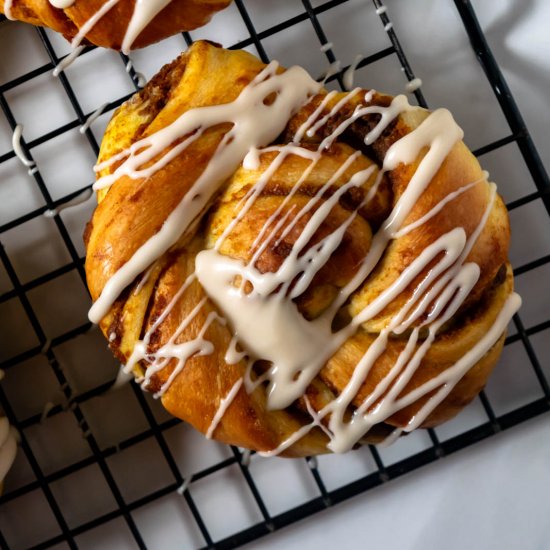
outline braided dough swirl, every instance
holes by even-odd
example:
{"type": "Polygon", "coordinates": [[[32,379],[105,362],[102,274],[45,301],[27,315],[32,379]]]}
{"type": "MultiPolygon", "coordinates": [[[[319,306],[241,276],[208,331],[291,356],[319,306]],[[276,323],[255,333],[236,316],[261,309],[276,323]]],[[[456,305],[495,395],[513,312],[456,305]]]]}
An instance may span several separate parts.
{"type": "MultiPolygon", "coordinates": [[[[206,200],[196,189],[196,183],[223,146],[232,146],[231,121],[203,126],[182,136],[145,165],[144,177],[116,173],[130,145],[138,155],[147,140],[185,114],[206,106],[230,104],[255,83],[267,66],[246,52],[226,50],[200,41],[157,75],[142,91],[117,110],[107,130],[100,153],[100,178],[111,177],[115,184],[98,190],[98,206],[86,231],[88,284],[94,301],[104,293],[107,284],[166,223],[166,219],[184,199],[204,201],[175,242],[127,286],[98,318],[114,354],[132,369],[146,390],[159,393],[166,410],[217,440],[260,451],[296,457],[347,449],[358,443],[377,442],[418,426],[430,428],[454,416],[481,391],[503,347],[505,325],[518,306],[508,259],[509,227],[506,208],[459,135],[442,136],[438,130],[451,124],[450,114],[405,106],[402,99],[362,90],[341,94],[318,88],[284,122],[284,128],[259,149],[252,150],[206,200]],[[322,358],[312,377],[304,371],[275,372],[270,354],[261,356],[268,340],[282,358],[299,335],[305,349],[322,358]],[[294,254],[293,266],[302,265],[286,282],[277,283],[257,302],[250,298],[269,273],[278,276],[294,254]],[[278,307],[291,309],[298,322],[293,326],[280,322],[278,307]],[[425,173],[431,156],[443,150],[449,144],[431,175],[425,173]],[[426,186],[412,201],[407,198],[421,176],[426,186]],[[154,164],[179,146],[181,150],[160,167],[154,164]],[[410,159],[404,163],[398,148],[405,143],[410,159]],[[425,136],[417,151],[406,141],[425,136]],[[376,261],[361,275],[366,256],[376,261]],[[455,287],[440,286],[454,273],[455,287]],[[228,278],[222,292],[215,274],[228,278]],[[392,234],[392,217],[403,217],[392,234]],[[307,270],[320,256],[324,258],[312,272],[307,270]],[[451,257],[456,241],[461,258],[451,257]],[[466,285],[470,291],[454,304],[466,285]],[[485,348],[475,358],[471,354],[483,344],[485,348]],[[467,368],[461,368],[465,355],[471,360],[467,368]],[[328,324],[319,324],[332,311],[328,324]],[[460,376],[448,374],[461,367],[460,376]]],[[[263,98],[264,108],[277,101],[280,90],[263,98]]],[[[279,67],[265,81],[285,74],[279,67]]],[[[268,117],[254,124],[269,125],[268,117]]]]}

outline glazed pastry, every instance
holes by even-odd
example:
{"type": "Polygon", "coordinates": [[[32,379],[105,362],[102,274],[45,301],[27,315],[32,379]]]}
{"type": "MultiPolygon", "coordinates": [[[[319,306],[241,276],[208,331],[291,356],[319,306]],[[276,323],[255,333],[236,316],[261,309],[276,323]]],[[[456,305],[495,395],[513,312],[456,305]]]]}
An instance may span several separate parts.
{"type": "Polygon", "coordinates": [[[39,26],[48,27],[64,35],[75,47],[81,44],[90,44],[118,50],[128,53],[131,49],[140,48],[181,32],[195,29],[206,24],[215,13],[228,5],[231,0],[47,0],[0,0],[0,13],[4,13],[7,18],[26,22],[39,26]]]}
{"type": "Polygon", "coordinates": [[[206,42],[197,42],[114,114],[103,140],[97,169],[98,206],[86,231],[86,272],[93,303],[89,319],[98,322],[116,356],[133,372],[143,388],[159,396],[167,410],[213,438],[270,455],[299,456],[345,451],[365,442],[388,442],[416,428],[434,426],[456,415],[482,389],[501,352],[506,326],[520,304],[507,258],[509,231],[507,212],[493,185],[462,141],[462,132],[446,109],[431,112],[409,105],[404,96],[393,97],[358,88],[348,93],[327,92],[300,67],[285,70],[273,62],[267,66],[246,52],[225,50],[206,42]]]}

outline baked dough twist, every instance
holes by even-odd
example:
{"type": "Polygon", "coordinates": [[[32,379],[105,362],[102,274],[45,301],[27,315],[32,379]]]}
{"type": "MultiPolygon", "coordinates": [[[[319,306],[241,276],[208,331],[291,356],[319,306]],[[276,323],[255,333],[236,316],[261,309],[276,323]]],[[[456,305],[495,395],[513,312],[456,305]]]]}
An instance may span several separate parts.
{"type": "MultiPolygon", "coordinates": [[[[275,80],[289,73],[265,65],[246,52],[225,50],[206,42],[197,42],[114,114],[101,145],[99,177],[108,184],[97,192],[99,204],[86,231],[88,285],[97,306],[104,298],[110,279],[132,262],[167,224],[170,214],[186,199],[194,213],[167,250],[146,261],[142,270],[97,318],[114,354],[131,367],[145,389],[160,393],[165,409],[218,440],[267,453],[298,456],[345,450],[358,443],[377,442],[413,428],[435,426],[456,414],[481,391],[502,349],[506,324],[519,305],[508,260],[509,227],[506,209],[447,112],[410,107],[404,99],[361,90],[339,94],[316,87],[301,100],[274,135],[242,155],[207,197],[197,183],[248,128],[241,118],[221,122],[211,116],[210,106],[231,106],[270,81],[274,88],[242,111],[275,109],[286,88],[275,80]],[[198,114],[195,130],[181,130],[176,141],[156,149],[136,174],[122,171],[131,156],[152,150],[161,132],[198,114]],[[286,364],[298,355],[303,363],[293,370],[286,364]]],[[[272,119],[252,113],[253,131],[260,132],[272,119]]]]}
{"type": "Polygon", "coordinates": [[[215,13],[229,5],[231,0],[149,0],[139,3],[135,0],[0,0],[0,13],[4,13],[8,18],[50,28],[64,35],[67,40],[73,41],[80,31],[84,32],[81,40],[77,37],[77,43],[90,44],[128,52],[130,48],[141,48],[181,32],[195,29],[206,24],[215,13]],[[100,16],[102,9],[108,9],[104,14],[100,16]],[[90,25],[89,30],[84,30],[86,25],[90,25]],[[90,24],[97,16],[97,22],[90,24]]]}

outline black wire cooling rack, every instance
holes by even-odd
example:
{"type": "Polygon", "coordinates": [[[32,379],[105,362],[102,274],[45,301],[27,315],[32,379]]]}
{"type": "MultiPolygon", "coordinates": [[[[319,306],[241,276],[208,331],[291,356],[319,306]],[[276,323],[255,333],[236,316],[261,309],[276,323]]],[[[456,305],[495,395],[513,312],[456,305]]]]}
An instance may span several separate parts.
{"type": "MultiPolygon", "coordinates": [[[[30,176],[44,204],[8,221],[0,220],[0,257],[10,288],[0,295],[0,319],[10,307],[21,308],[35,336],[26,347],[7,357],[0,352],[0,368],[6,372],[6,380],[21,366],[38,357],[45,359],[60,393],[60,400],[46,411],[20,417],[14,407],[17,389],[4,383],[0,388],[0,406],[21,435],[18,460],[27,460],[29,472],[24,482],[13,487],[8,483],[0,504],[4,509],[32,494],[41,493],[51,514],[52,528],[41,538],[35,537],[32,543],[36,548],[47,548],[62,543],[76,549],[83,534],[113,523],[126,528],[136,545],[145,549],[147,545],[136,517],[140,510],[179,491],[198,534],[198,547],[232,548],[259,538],[490,436],[550,410],[550,388],[531,339],[550,327],[550,318],[526,328],[520,313],[514,317],[512,335],[507,338],[506,346],[519,342],[529,360],[517,368],[532,369],[540,387],[539,397],[499,415],[484,392],[479,399],[486,418],[470,429],[441,441],[435,431],[428,430],[429,443],[422,451],[412,453],[389,465],[385,464],[382,454],[371,446],[369,458],[375,466],[368,474],[336,488],[328,489],[322,471],[314,460],[306,461],[305,473],[316,488],[314,497],[280,513],[271,513],[260,488],[240,449],[232,448],[205,468],[200,464],[190,473],[183,473],[166,436],[180,421],[160,414],[159,406],[132,383],[130,391],[141,407],[144,417],[143,429],[111,445],[103,445],[87,420],[86,406],[110,389],[111,381],[106,381],[77,393],[59,358],[62,347],[93,330],[88,322],[77,324],[50,339],[33,304],[32,292],[73,273],[85,288],[83,259],[62,216],[54,215],[53,221],[68,253],[68,262],[38,277],[22,281],[2,237],[10,231],[77,197],[91,186],[89,181],[54,200],[39,168],[30,176]],[[218,538],[208,526],[208,519],[193,495],[195,484],[229,467],[236,468],[256,508],[256,520],[236,531],[218,538]],[[133,498],[122,491],[113,471],[111,459],[119,453],[145,443],[156,446],[168,471],[166,482],[133,498]],[[62,467],[45,469],[29,438],[40,428],[45,416],[50,420],[63,414],[73,416],[86,448],[82,458],[62,467]],[[97,511],[93,518],[78,522],[68,518],[66,506],[60,505],[56,485],[93,465],[97,467],[112,496],[110,507],[97,511]]],[[[549,179],[514,99],[492,54],[471,3],[466,0],[454,0],[454,6],[461,19],[474,51],[509,127],[509,133],[477,149],[475,155],[482,156],[515,143],[537,190],[514,199],[508,206],[509,211],[541,201],[546,212],[550,213],[549,179]]],[[[311,24],[320,46],[329,42],[322,22],[325,13],[345,4],[347,0],[316,1],[302,0],[297,15],[259,31],[245,0],[234,0],[249,37],[230,46],[234,48],[255,48],[262,60],[269,61],[264,42],[300,24],[311,24]]],[[[60,61],[48,33],[42,29],[36,29],[49,61],[9,81],[0,83],[0,107],[12,132],[18,123],[9,98],[27,83],[51,71],[60,61]]],[[[30,160],[36,148],[82,126],[91,113],[86,112],[70,80],[62,72],[58,79],[74,112],[72,120],[28,142],[20,142],[25,153],[30,160]]],[[[380,0],[374,0],[376,11],[366,3],[362,9],[369,9],[387,32],[389,45],[361,60],[358,69],[395,55],[409,81],[416,77],[380,0]]],[[[514,269],[518,276],[550,263],[550,255],[544,255],[514,269]]],[[[3,548],[21,547],[21,543],[5,525],[0,541],[3,548]]],[[[94,156],[99,152],[98,143],[91,129],[83,132],[94,156]]],[[[128,98],[129,94],[103,106],[105,112],[111,111],[128,98]]],[[[0,168],[16,156],[11,150],[0,156],[0,168]]],[[[133,86],[137,89],[139,75],[129,66],[128,74],[133,86]]],[[[331,48],[323,51],[329,64],[337,61],[331,48]]],[[[183,33],[182,47],[192,42],[192,33],[183,33]]],[[[421,90],[415,90],[419,105],[427,106],[421,90]]],[[[332,79],[341,85],[344,68],[332,79]]],[[[121,63],[127,66],[128,58],[121,54],[121,63]]],[[[88,55],[94,48],[86,48],[81,55],[88,55]]]]}

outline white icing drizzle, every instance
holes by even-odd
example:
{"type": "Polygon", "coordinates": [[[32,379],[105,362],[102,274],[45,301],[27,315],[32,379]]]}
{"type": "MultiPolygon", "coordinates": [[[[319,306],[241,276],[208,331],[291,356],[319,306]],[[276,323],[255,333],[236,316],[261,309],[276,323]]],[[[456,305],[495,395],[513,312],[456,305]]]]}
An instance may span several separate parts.
{"type": "Polygon", "coordinates": [[[66,9],[72,6],[75,2],[75,0],[49,0],[50,4],[54,7],[60,9],[66,9]]]}
{"type": "Polygon", "coordinates": [[[225,355],[224,359],[227,364],[231,365],[236,364],[247,356],[247,352],[243,350],[244,351],[238,351],[237,348],[238,343],[238,339],[236,335],[234,335],[231,340],[225,355]]]}
{"type": "Polygon", "coordinates": [[[133,14],[126,31],[122,44],[121,51],[126,54],[128,54],[133,44],[139,35],[161,10],[165,8],[172,0],[136,0],[133,14]]]}
{"type": "Polygon", "coordinates": [[[183,495],[188,488],[193,478],[193,475],[189,475],[183,482],[176,490],[176,491],[179,495],[183,495]]]}
{"type": "MultiPolygon", "coordinates": [[[[342,122],[333,132],[323,140],[320,147],[324,148],[328,148],[334,141],[341,134],[354,122],[360,118],[368,114],[379,114],[381,118],[380,122],[365,136],[364,141],[365,145],[370,145],[378,138],[389,123],[399,114],[411,108],[405,96],[400,95],[395,97],[389,107],[368,106],[361,108],[356,108],[352,116],[342,122]]],[[[349,93],[354,94],[355,90],[349,93]]]]}
{"type": "Polygon", "coordinates": [[[155,265],[151,265],[143,274],[134,292],[134,296],[135,295],[139,294],[145,285],[148,281],[153,271],[155,265]]]}
{"type": "MultiPolygon", "coordinates": [[[[298,296],[307,288],[316,273],[326,262],[340,243],[352,217],[336,231],[305,252],[305,247],[326,217],[339,200],[350,188],[362,186],[370,176],[374,168],[356,174],[353,178],[319,206],[302,232],[291,252],[277,272],[261,274],[254,266],[254,259],[246,266],[241,262],[222,255],[215,249],[201,251],[196,258],[196,274],[207,293],[218,305],[223,304],[222,309],[230,321],[235,334],[253,356],[270,361],[277,365],[281,380],[274,373],[269,395],[270,407],[278,409],[283,408],[302,395],[306,387],[319,369],[315,359],[331,338],[332,333],[329,319],[322,317],[318,321],[308,322],[300,313],[295,303],[284,296],[289,285],[299,273],[304,273],[290,294],[291,299],[298,296]],[[237,274],[253,284],[254,292],[247,295],[239,289],[235,289],[231,283],[237,274]],[[279,395],[279,388],[287,387],[287,375],[293,376],[300,369],[301,384],[296,383],[292,392],[283,391],[284,395],[279,395]],[[282,284],[282,288],[277,294],[273,292],[282,284]]],[[[315,198],[319,199],[348,166],[344,165],[319,191],[315,198]]],[[[310,208],[316,203],[310,201],[310,208]]]]}
{"type": "MultiPolygon", "coordinates": [[[[242,206],[232,221],[226,228],[215,244],[214,249],[218,250],[224,240],[252,206],[254,202],[277,169],[281,166],[285,158],[290,154],[301,156],[312,161],[312,167],[317,161],[319,154],[290,144],[280,147],[268,147],[264,151],[278,151],[279,153],[276,158],[265,172],[247,194],[242,206]]],[[[295,193],[301,184],[306,175],[303,175],[298,181],[291,194],[295,193]]],[[[280,211],[288,201],[286,198],[284,202],[276,212],[280,211]]],[[[274,219],[275,213],[269,219],[267,226],[274,219]]],[[[286,217],[279,223],[283,223],[286,217]]],[[[309,173],[309,168],[305,173],[309,173]]],[[[269,229],[266,226],[265,230],[269,229]]],[[[262,229],[261,233],[265,232],[262,229]]]]}
{"type": "Polygon", "coordinates": [[[249,449],[243,449],[242,452],[240,461],[242,465],[248,467],[250,464],[251,454],[251,450],[249,449]]]}
{"type": "Polygon", "coordinates": [[[343,74],[343,83],[346,90],[351,90],[353,87],[354,78],[354,74],[359,64],[364,58],[364,56],[360,54],[357,54],[353,62],[343,74]]]}
{"type": "Polygon", "coordinates": [[[12,146],[15,154],[24,166],[31,168],[35,167],[35,162],[27,158],[27,157],[21,146],[21,140],[23,129],[24,128],[22,124],[17,124],[13,132],[12,137],[12,146]]]}
{"type": "Polygon", "coordinates": [[[327,42],[320,47],[320,51],[324,53],[333,48],[334,44],[331,42],[327,42]]]}
{"type": "Polygon", "coordinates": [[[58,77],[60,73],[70,66],[76,59],[84,49],[84,46],[78,46],[73,49],[67,56],[62,59],[54,69],[52,73],[54,77],[58,77]]]}
{"type": "Polygon", "coordinates": [[[414,222],[411,223],[392,234],[392,238],[395,239],[401,238],[413,230],[427,222],[431,218],[443,209],[444,206],[459,196],[473,187],[485,181],[488,177],[488,173],[486,171],[483,177],[477,180],[459,188],[455,191],[450,193],[443,199],[439,202],[428,212],[423,216],[414,222]]]}
{"type": "Polygon", "coordinates": [[[40,352],[43,354],[48,354],[46,353],[50,350],[52,343],[52,341],[49,337],[45,342],[40,352]]]}
{"type": "Polygon", "coordinates": [[[151,377],[165,366],[170,359],[177,359],[178,363],[167,380],[155,395],[155,397],[160,397],[168,388],[184,367],[188,359],[194,356],[205,355],[210,355],[214,350],[212,343],[204,338],[206,332],[212,323],[216,320],[223,322],[216,312],[210,312],[196,339],[191,340],[180,344],[174,344],[175,339],[188,325],[196,315],[206,300],[203,300],[195,310],[189,315],[181,326],[172,337],[169,342],[160,348],[154,355],[156,359],[161,361],[147,369],[143,383],[146,388],[149,385],[151,377]],[[162,362],[163,359],[167,361],[162,362]]]}
{"type": "Polygon", "coordinates": [[[79,133],[83,134],[88,130],[93,122],[103,113],[105,109],[108,105],[108,103],[105,103],[102,105],[88,117],[83,125],[79,128],[79,133]]]}
{"type": "MultiPolygon", "coordinates": [[[[134,80],[137,86],[139,87],[143,87],[146,85],[147,81],[146,77],[140,72],[134,71],[134,80]]],[[[129,59],[126,65],[125,69],[127,73],[130,73],[134,67],[133,62],[129,59]]]]}
{"type": "Polygon", "coordinates": [[[386,12],[387,11],[387,7],[385,6],[380,6],[380,7],[376,9],[376,14],[379,15],[380,15],[386,12]]]}
{"type": "Polygon", "coordinates": [[[87,35],[105,14],[106,14],[121,0],[107,0],[96,13],[93,14],[82,26],[71,42],[71,46],[75,48],[79,47],[81,43],[87,35]]]}
{"type": "MultiPolygon", "coordinates": [[[[191,274],[187,279],[157,320],[145,334],[142,340],[138,341],[134,347],[133,352],[124,369],[128,373],[132,372],[133,367],[140,361],[149,358],[151,364],[142,380],[142,387],[147,387],[152,375],[164,367],[168,363],[162,355],[157,357],[155,356],[153,361],[151,356],[147,351],[151,336],[160,325],[166,318],[172,309],[187,289],[195,280],[195,275],[191,274]]],[[[169,343],[172,343],[175,339],[188,325],[194,317],[201,309],[205,302],[203,299],[182,322],[169,343]]]]}
{"type": "Polygon", "coordinates": [[[147,81],[146,76],[139,72],[135,72],[135,81],[137,86],[141,88],[142,88],[146,85],[147,81]]]}
{"type": "Polygon", "coordinates": [[[298,131],[295,137],[295,141],[302,136],[301,132],[303,127],[307,127],[306,135],[309,137],[313,137],[317,131],[319,129],[324,125],[333,117],[349,102],[361,91],[359,87],[344,95],[324,117],[318,118],[318,115],[323,111],[325,106],[333,96],[329,93],[324,99],[319,107],[298,131]],[[310,123],[310,120],[315,121],[314,125],[310,123]]]}
{"type": "Polygon", "coordinates": [[[308,411],[312,418],[312,423],[303,426],[297,430],[276,448],[270,451],[258,451],[258,456],[269,457],[275,457],[298,441],[314,428],[316,427],[322,430],[330,437],[330,433],[322,423],[321,418],[313,409],[310,405],[306,395],[304,399],[307,405],[308,411]]]}
{"type": "Polygon", "coordinates": [[[52,218],[59,214],[63,210],[80,205],[88,201],[92,197],[93,193],[92,188],[88,188],[83,191],[73,198],[60,205],[53,209],[48,209],[44,211],[43,216],[48,218],[52,218]]]}
{"type": "MultiPolygon", "coordinates": [[[[122,40],[121,51],[126,54],[130,51],[135,41],[141,33],[152,21],[172,0],[136,0],[132,14],[122,40]]],[[[72,40],[71,45],[73,50],[54,70],[54,76],[58,76],[66,67],[70,65],[83,49],[81,45],[86,36],[97,24],[106,15],[118,4],[120,0],[107,0],[82,26],[72,40]]],[[[75,0],[48,0],[53,7],[63,10],[69,8],[74,4],[75,0]]],[[[13,19],[11,7],[13,0],[4,0],[4,13],[7,19],[13,19]]],[[[142,87],[145,83],[145,79],[137,73],[137,84],[142,87]]]]}
{"type": "Polygon", "coordinates": [[[215,430],[226,411],[231,404],[235,398],[243,383],[243,379],[239,378],[232,387],[226,396],[221,401],[217,411],[216,412],[206,433],[206,438],[211,439],[215,430]]]}
{"type": "Polygon", "coordinates": [[[105,316],[115,299],[132,280],[152,263],[150,259],[158,257],[174,244],[180,236],[202,210],[219,187],[235,170],[251,148],[267,145],[282,132],[288,119],[310,95],[319,90],[320,86],[301,67],[294,67],[280,74],[276,74],[278,64],[272,61],[232,103],[190,110],[186,112],[171,124],[154,134],[135,143],[127,150],[104,163],[103,167],[124,158],[124,162],[111,174],[98,179],[95,185],[95,190],[109,186],[123,174],[133,178],[148,177],[179,154],[207,128],[223,122],[233,122],[233,128],[225,135],[212,160],[187,194],[166,220],[159,232],[137,250],[132,257],[106,284],[101,295],[89,311],[90,321],[97,323],[105,316]],[[176,140],[190,134],[184,141],[166,152],[167,148],[176,140]],[[278,93],[272,104],[266,105],[263,100],[273,93],[278,93]],[[149,168],[142,167],[162,152],[162,157],[149,168]],[[258,125],[258,120],[267,121],[258,125]]]}
{"type": "Polygon", "coordinates": [[[50,412],[54,407],[55,406],[53,402],[52,401],[48,401],[44,405],[40,420],[40,424],[44,422],[48,416],[50,412]]]}
{"type": "MultiPolygon", "coordinates": [[[[316,427],[329,437],[328,449],[340,453],[353,447],[373,426],[435,391],[406,426],[395,430],[385,439],[386,444],[421,425],[468,371],[495,345],[522,301],[516,293],[509,296],[491,328],[461,359],[432,379],[406,394],[401,395],[435,340],[438,330],[457,312],[480,277],[480,266],[466,260],[492,212],[497,187],[490,183],[490,198],[476,229],[468,236],[462,227],[453,228],[426,247],[380,295],[352,318],[348,325],[334,333],[332,327],[336,313],[376,267],[389,243],[421,227],[461,194],[486,181],[486,175],[451,192],[419,219],[403,227],[406,219],[463,133],[447,110],[439,109],[430,114],[417,128],[392,144],[385,156],[381,170],[362,203],[335,230],[309,249],[308,243],[345,192],[364,185],[374,173],[375,167],[357,172],[326,199],[322,196],[348,170],[361,153],[352,154],[298,213],[291,207],[281,220],[276,220],[330,145],[357,119],[368,114],[380,115],[377,123],[364,140],[370,145],[399,114],[412,108],[404,96],[397,96],[388,107],[361,105],[312,151],[296,145],[304,135],[311,136],[360,92],[358,88],[348,94],[324,116],[323,112],[335,94],[329,94],[296,133],[293,143],[262,148],[279,134],[291,114],[319,87],[295,68],[276,76],[275,65],[269,65],[232,103],[188,111],[169,126],[96,167],[97,171],[122,160],[114,172],[97,180],[96,188],[108,187],[124,174],[136,179],[152,175],[200,136],[203,129],[222,122],[233,122],[233,129],[226,135],[205,170],[156,235],[146,242],[109,281],[90,313],[90,320],[100,321],[120,292],[169,248],[205,206],[219,185],[242,163],[248,169],[259,169],[261,154],[276,152],[273,160],[240,202],[237,212],[212,249],[202,251],[196,256],[195,273],[191,274],[148,332],[137,344],[124,371],[129,372],[140,359],[149,363],[141,383],[147,388],[152,377],[176,358],[176,365],[156,396],[162,395],[192,356],[213,353],[212,343],[205,339],[205,332],[213,321],[226,321],[211,311],[195,339],[174,343],[206,304],[206,296],[191,310],[165,345],[152,354],[147,351],[150,337],[196,279],[229,322],[234,336],[225,354],[228,364],[248,357],[248,370],[222,399],[205,436],[210,438],[243,384],[248,393],[267,380],[267,406],[271,409],[285,409],[302,395],[311,420],[274,449],[259,454],[276,456],[316,427]],[[411,164],[425,151],[414,175],[373,239],[369,250],[354,276],[324,313],[310,322],[302,316],[293,300],[302,294],[339,245],[358,211],[372,198],[383,175],[403,164],[411,164]],[[364,323],[378,315],[430,265],[430,269],[403,307],[389,321],[363,355],[339,396],[317,413],[303,393],[327,361],[364,323]],[[308,167],[256,237],[253,258],[247,264],[219,253],[225,238],[244,217],[281,164],[293,154],[309,161],[308,167]],[[375,362],[385,351],[390,337],[410,332],[396,363],[355,411],[349,422],[344,417],[375,362]],[[307,212],[311,216],[278,271],[262,273],[254,266],[263,251],[283,229],[281,240],[307,212]],[[256,358],[272,363],[266,372],[253,381],[250,373],[256,358]],[[279,95],[270,107],[262,100],[276,90],[279,95]],[[189,136],[172,149],[166,150],[175,140],[189,136]],[[142,167],[161,154],[152,167],[142,167]],[[243,281],[239,288],[233,284],[237,276],[243,281]],[[422,328],[427,332],[424,340],[419,337],[422,328]],[[191,201],[199,195],[198,206],[191,201]],[[256,120],[270,121],[259,126],[256,120]],[[243,290],[247,281],[252,289],[243,290]],[[412,327],[423,316],[425,321],[412,327]],[[236,351],[239,343],[245,351],[236,351]]],[[[370,102],[374,92],[368,92],[364,101],[370,102]]]]}
{"type": "Polygon", "coordinates": [[[121,364],[117,373],[117,377],[108,391],[114,391],[119,389],[123,387],[135,378],[132,373],[126,372],[124,366],[121,364]]]}
{"type": "MultiPolygon", "coordinates": [[[[319,105],[304,123],[300,127],[297,131],[292,142],[298,143],[302,140],[306,132],[311,128],[313,124],[318,118],[330,101],[337,95],[337,91],[330,91],[322,100],[319,105]]],[[[259,168],[259,150],[254,150],[256,161],[255,166],[247,166],[247,160],[253,151],[250,151],[243,162],[243,167],[247,169],[255,169],[259,168]]]]}
{"type": "Polygon", "coordinates": [[[17,433],[13,427],[11,427],[6,417],[0,417],[0,483],[2,482],[14,462],[17,451],[17,433]]]}
{"type": "MultiPolygon", "coordinates": [[[[131,18],[126,29],[122,40],[121,51],[126,54],[130,51],[135,41],[141,33],[152,21],[172,0],[136,0],[134,6],[131,18]]],[[[71,45],[75,51],[79,48],[86,36],[97,24],[106,15],[118,4],[120,0],[107,0],[82,26],[72,40],[71,45]]],[[[55,7],[61,9],[65,9],[73,5],[75,0],[48,0],[55,7]]],[[[11,14],[10,9],[12,0],[5,0],[4,10],[8,4],[7,12],[11,14]]]]}
{"type": "Polygon", "coordinates": [[[14,20],[14,18],[12,14],[12,6],[13,0],[4,0],[4,7],[3,5],[4,13],[5,17],[9,20],[14,20]]]}
{"type": "MultiPolygon", "coordinates": [[[[423,356],[435,338],[437,331],[459,308],[479,277],[478,265],[463,263],[484,225],[492,207],[496,189],[492,186],[492,199],[476,231],[467,240],[463,229],[459,228],[446,234],[426,248],[393,285],[352,320],[349,326],[338,333],[331,334],[330,327],[332,318],[325,315],[309,322],[304,319],[293,302],[285,298],[285,286],[301,272],[303,285],[298,282],[290,298],[298,296],[308,285],[316,271],[308,267],[307,252],[301,266],[298,256],[302,252],[301,243],[307,243],[318,226],[306,227],[288,258],[294,269],[289,271],[285,261],[276,273],[260,273],[253,266],[253,261],[247,265],[222,255],[215,249],[199,252],[196,261],[197,276],[208,294],[227,316],[235,333],[252,356],[271,361],[273,365],[269,372],[268,405],[276,409],[285,408],[304,393],[307,386],[329,358],[360,324],[375,316],[403,291],[418,274],[443,251],[445,255],[420,286],[415,294],[370,347],[356,368],[349,384],[339,397],[320,413],[312,416],[317,421],[297,432],[273,452],[276,454],[296,441],[330,412],[331,451],[346,451],[375,424],[384,420],[406,405],[386,397],[376,416],[367,414],[367,408],[379,398],[399,373],[398,382],[392,386],[389,396],[397,396],[418,367],[423,356]],[[436,303],[429,316],[429,336],[410,358],[418,339],[418,328],[413,330],[406,348],[393,370],[358,411],[353,430],[344,423],[344,414],[377,357],[384,351],[390,332],[402,333],[435,299],[436,303]],[[253,290],[247,295],[232,285],[235,275],[252,284],[253,290]],[[455,268],[436,279],[456,262],[455,268]],[[409,311],[420,300],[415,310],[406,318],[409,311]],[[282,284],[282,289],[276,295],[272,292],[282,284]]],[[[382,168],[388,172],[401,163],[411,163],[425,146],[428,151],[399,201],[376,236],[359,272],[361,283],[379,260],[389,240],[395,237],[409,213],[462,133],[446,110],[438,110],[433,113],[413,132],[395,143],[388,151],[382,168]]],[[[475,181],[451,194],[414,224],[404,228],[403,235],[424,223],[442,209],[444,205],[479,182],[475,181]]],[[[506,328],[497,321],[494,328],[475,348],[476,352],[486,353],[506,328]]],[[[448,378],[444,380],[445,390],[437,393],[443,399],[465,373],[457,366],[446,371],[448,378]],[[455,371],[460,371],[458,376],[452,377],[455,371]]],[[[519,298],[514,294],[502,317],[506,324],[519,305],[519,298]]],[[[336,304],[340,306],[358,286],[356,279],[345,288],[336,304]]],[[[440,401],[432,398],[417,415],[421,422],[440,401]]],[[[407,394],[412,403],[433,388],[417,390],[413,397],[407,394]]],[[[456,364],[469,367],[476,362],[467,361],[475,352],[456,364]]],[[[339,243],[343,235],[336,230],[331,236],[339,243]]],[[[317,255],[322,251],[313,249],[317,255]]],[[[324,265],[326,258],[318,263],[324,265]]]]}
{"type": "Polygon", "coordinates": [[[390,22],[388,23],[384,26],[384,30],[387,32],[393,28],[393,23],[390,22]]]}
{"type": "Polygon", "coordinates": [[[396,428],[385,438],[380,442],[376,445],[379,447],[383,448],[391,446],[391,445],[397,441],[402,434],[403,432],[404,431],[400,428],[396,428]]]}
{"type": "Polygon", "coordinates": [[[327,68],[320,76],[318,80],[322,80],[323,84],[324,83],[332,76],[340,72],[341,68],[341,61],[337,60],[336,61],[330,64],[327,68]]]}
{"type": "Polygon", "coordinates": [[[414,78],[405,85],[405,90],[407,93],[411,93],[415,91],[421,87],[422,85],[422,80],[419,78],[414,78]]]}

